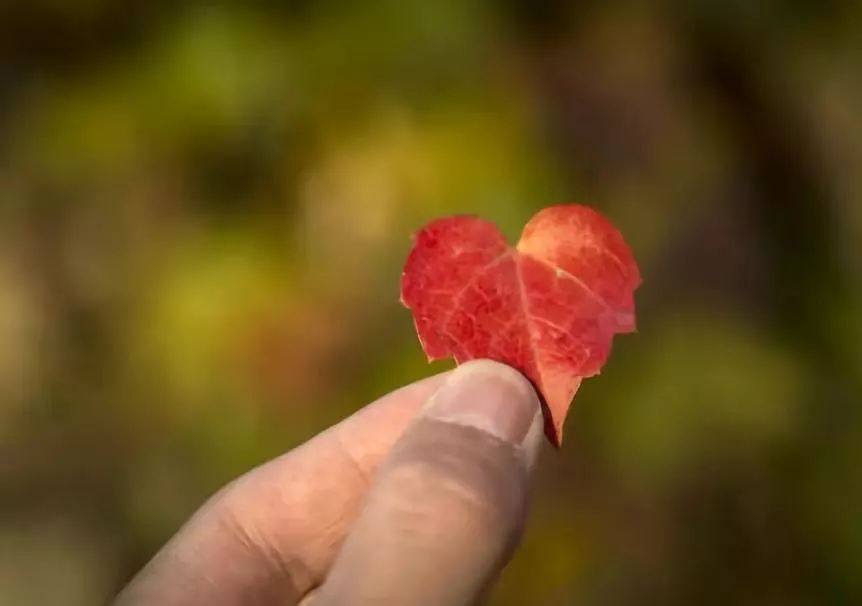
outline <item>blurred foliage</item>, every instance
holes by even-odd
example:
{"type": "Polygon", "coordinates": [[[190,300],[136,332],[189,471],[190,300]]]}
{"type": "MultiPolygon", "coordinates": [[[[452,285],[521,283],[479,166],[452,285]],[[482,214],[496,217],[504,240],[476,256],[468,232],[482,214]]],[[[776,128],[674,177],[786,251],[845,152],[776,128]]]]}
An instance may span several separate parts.
{"type": "Polygon", "coordinates": [[[441,214],[471,212],[493,219],[512,237],[539,207],[567,200],[587,201],[609,215],[631,242],[646,279],[638,296],[640,333],[618,340],[604,375],[585,383],[569,418],[565,449],[546,453],[525,543],[493,596],[494,604],[849,604],[862,602],[862,413],[862,283],[862,9],[852,2],[634,2],[618,4],[515,0],[216,2],[13,0],[0,4],[0,583],[0,604],[94,604],[114,593],[211,491],[249,467],[294,446],[378,395],[445,366],[426,366],[407,313],[397,303],[398,279],[412,229],[441,214]]]}

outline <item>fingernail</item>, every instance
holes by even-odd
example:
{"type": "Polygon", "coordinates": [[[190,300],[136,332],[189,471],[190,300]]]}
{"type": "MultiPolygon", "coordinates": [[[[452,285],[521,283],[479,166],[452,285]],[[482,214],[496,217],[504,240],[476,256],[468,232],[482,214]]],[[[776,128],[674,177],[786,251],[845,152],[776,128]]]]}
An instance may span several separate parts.
{"type": "Polygon", "coordinates": [[[474,360],[459,366],[431,398],[423,412],[423,416],[446,422],[473,427],[507,441],[517,444],[522,444],[537,416],[540,407],[535,391],[527,379],[517,371],[503,364],[487,360],[474,360]]]}

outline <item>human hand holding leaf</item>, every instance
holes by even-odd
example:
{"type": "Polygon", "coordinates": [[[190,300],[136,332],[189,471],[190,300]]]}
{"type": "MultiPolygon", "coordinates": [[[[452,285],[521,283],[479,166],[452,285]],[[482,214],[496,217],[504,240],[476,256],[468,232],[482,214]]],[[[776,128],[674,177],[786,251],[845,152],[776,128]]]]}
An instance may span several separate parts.
{"type": "Polygon", "coordinates": [[[613,334],[635,331],[634,291],[642,281],[638,267],[622,236],[609,221],[587,206],[571,204],[548,207],[535,215],[525,227],[517,246],[510,246],[493,223],[470,215],[437,219],[419,231],[405,265],[401,285],[401,301],[412,311],[419,339],[429,360],[453,357],[459,364],[471,359],[490,358],[518,369],[533,382],[545,402],[545,434],[554,445],[561,445],[563,425],[569,406],[583,379],[598,374],[610,352],[613,334]]]}
{"type": "Polygon", "coordinates": [[[634,330],[633,291],[640,281],[637,267],[619,233],[600,215],[582,206],[559,206],[543,210],[528,223],[516,248],[508,246],[493,224],[473,217],[443,218],[420,231],[403,276],[402,299],[413,311],[422,344],[430,359],[453,355],[459,363],[475,358],[490,358],[506,363],[479,360],[389,394],[293,450],[237,478],[208,500],[118,596],[115,605],[171,604],[225,606],[253,603],[306,604],[402,604],[452,606],[475,603],[509,560],[523,530],[529,489],[544,422],[546,434],[559,445],[564,416],[582,378],[598,372],[608,355],[613,334],[634,330]],[[544,421],[534,385],[545,398],[544,421]]]}

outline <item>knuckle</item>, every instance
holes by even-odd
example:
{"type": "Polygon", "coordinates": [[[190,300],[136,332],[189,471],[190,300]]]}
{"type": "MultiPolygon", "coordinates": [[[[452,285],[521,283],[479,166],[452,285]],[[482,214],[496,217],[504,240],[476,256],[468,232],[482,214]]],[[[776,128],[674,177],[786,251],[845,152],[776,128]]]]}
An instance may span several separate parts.
{"type": "Polygon", "coordinates": [[[212,502],[208,507],[207,515],[214,522],[213,526],[223,537],[225,542],[235,551],[234,556],[257,562],[261,571],[267,573],[271,576],[285,580],[293,580],[295,572],[301,563],[277,542],[277,535],[267,531],[267,504],[261,504],[262,509],[249,508],[235,480],[213,498],[212,502]]]}
{"type": "Polygon", "coordinates": [[[468,474],[451,466],[439,464],[439,461],[414,461],[399,466],[392,470],[391,481],[396,494],[402,497],[401,505],[407,509],[426,509],[431,516],[443,507],[449,512],[461,512],[466,516],[485,518],[490,515],[497,515],[499,500],[493,499],[487,485],[483,485],[476,481],[477,474],[468,474]]]}
{"type": "Polygon", "coordinates": [[[485,534],[503,535],[513,538],[519,533],[526,504],[526,484],[522,470],[511,449],[496,443],[484,442],[468,432],[458,435],[449,428],[444,439],[439,439],[433,431],[411,441],[408,446],[396,453],[384,475],[390,501],[389,506],[402,523],[412,528],[434,533],[452,527],[466,528],[485,534]]]}

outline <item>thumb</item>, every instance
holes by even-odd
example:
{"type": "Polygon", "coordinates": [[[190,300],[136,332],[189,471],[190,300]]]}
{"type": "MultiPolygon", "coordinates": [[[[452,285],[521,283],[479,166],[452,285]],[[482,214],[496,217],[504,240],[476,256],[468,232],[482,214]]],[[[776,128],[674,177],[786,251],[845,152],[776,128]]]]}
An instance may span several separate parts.
{"type": "Polygon", "coordinates": [[[395,446],[379,471],[362,510],[314,602],[315,606],[338,604],[363,604],[459,605],[473,603],[507,562],[520,539],[525,517],[530,474],[542,440],[541,406],[530,383],[519,373],[505,365],[484,360],[469,362],[459,367],[429,401],[395,446]]]}

